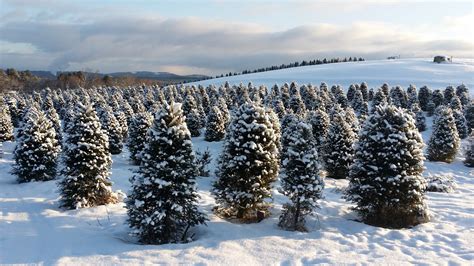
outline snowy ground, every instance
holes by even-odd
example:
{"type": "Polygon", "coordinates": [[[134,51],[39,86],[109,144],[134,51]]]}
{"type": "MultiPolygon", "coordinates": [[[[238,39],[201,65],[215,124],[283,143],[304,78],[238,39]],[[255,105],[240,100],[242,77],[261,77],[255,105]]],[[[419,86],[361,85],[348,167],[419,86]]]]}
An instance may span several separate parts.
{"type": "MultiPolygon", "coordinates": [[[[326,179],[325,198],[322,202],[317,218],[311,220],[311,232],[303,233],[282,231],[276,225],[284,197],[274,191],[275,207],[271,217],[258,224],[234,224],[214,216],[211,210],[215,202],[209,192],[213,177],[200,177],[198,183],[201,199],[200,204],[210,219],[207,226],[198,227],[196,234],[199,240],[186,244],[173,244],[158,246],[132,244],[125,221],[126,213],[123,203],[87,209],[68,211],[58,209],[58,198],[55,181],[17,184],[14,176],[7,174],[11,166],[14,143],[7,142],[4,147],[6,151],[5,158],[0,160],[0,263],[5,264],[19,263],[68,264],[135,264],[152,263],[157,264],[200,263],[218,265],[294,264],[335,263],[420,264],[471,264],[474,260],[474,170],[463,166],[461,155],[451,164],[426,162],[426,174],[453,173],[459,188],[453,193],[427,193],[428,204],[433,214],[433,222],[402,230],[392,230],[374,227],[353,221],[354,215],[349,209],[350,205],[342,199],[339,190],[348,184],[345,180],[326,179]]],[[[113,157],[112,177],[114,188],[128,191],[132,167],[127,160],[128,152],[113,157]]],[[[195,148],[203,150],[208,146],[216,160],[221,148],[221,143],[207,143],[201,138],[193,138],[195,148]]],[[[426,142],[429,131],[423,134],[426,142]]]]}
{"type": "MultiPolygon", "coordinates": [[[[183,264],[244,265],[271,264],[311,264],[318,263],[341,264],[347,263],[378,264],[474,264],[474,169],[463,166],[461,153],[452,164],[426,162],[426,174],[452,173],[459,187],[452,193],[427,192],[427,201],[433,215],[432,222],[409,229],[391,230],[370,226],[354,221],[354,213],[349,209],[351,205],[341,199],[341,190],[347,185],[347,181],[326,179],[325,197],[322,201],[317,217],[310,221],[311,231],[307,233],[289,232],[281,230],[276,226],[281,207],[286,199],[275,190],[273,216],[257,224],[234,224],[214,216],[212,212],[214,201],[209,192],[214,176],[198,178],[198,188],[201,196],[200,205],[209,218],[208,226],[200,226],[196,231],[197,240],[187,244],[173,244],[158,246],[133,244],[128,234],[129,230],[125,223],[126,213],[123,203],[81,210],[65,211],[58,208],[58,195],[55,181],[18,184],[10,173],[14,143],[4,143],[5,155],[0,161],[0,264],[79,264],[83,265],[114,264],[183,264]]],[[[440,88],[450,84],[457,85],[463,82],[470,87],[472,96],[474,64],[466,59],[463,64],[434,64],[421,60],[399,60],[383,63],[379,61],[328,65],[290,69],[279,71],[232,77],[235,82],[241,79],[246,83],[250,77],[255,85],[280,83],[295,80],[300,84],[310,82],[317,84],[322,81],[347,85],[353,82],[366,81],[375,86],[387,82],[406,86],[413,80],[418,87],[426,84],[434,88],[440,88]]],[[[128,160],[128,151],[113,157],[112,177],[114,188],[126,192],[130,189],[129,179],[133,169],[128,160]]],[[[194,149],[210,149],[214,158],[212,169],[221,149],[221,143],[209,143],[200,138],[193,138],[194,149]]],[[[431,119],[427,119],[429,128],[422,136],[426,142],[431,132],[431,119]]]]}
{"type": "Polygon", "coordinates": [[[281,85],[287,82],[295,81],[299,84],[309,84],[318,85],[322,82],[326,82],[330,86],[334,84],[340,84],[346,88],[351,84],[356,83],[367,82],[369,87],[380,87],[383,83],[387,83],[392,86],[399,85],[406,88],[411,84],[416,85],[418,88],[425,85],[433,89],[444,89],[447,85],[452,85],[456,86],[462,83],[466,85],[472,90],[474,87],[474,59],[462,59],[454,58],[452,63],[445,63],[441,64],[433,63],[431,59],[410,59],[388,60],[372,60],[361,62],[354,62],[327,64],[292,68],[267,72],[233,76],[196,82],[190,84],[201,84],[205,85],[212,84],[219,86],[227,81],[231,84],[247,83],[251,80],[254,85],[265,85],[269,88],[276,83],[281,85]]]}

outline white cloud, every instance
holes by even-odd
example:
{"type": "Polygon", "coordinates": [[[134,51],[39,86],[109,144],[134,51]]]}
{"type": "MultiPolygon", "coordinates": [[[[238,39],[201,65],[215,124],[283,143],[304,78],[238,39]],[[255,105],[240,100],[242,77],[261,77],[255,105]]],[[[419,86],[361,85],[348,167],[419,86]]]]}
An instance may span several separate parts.
{"type": "MultiPolygon", "coordinates": [[[[473,39],[461,35],[467,29],[472,30],[472,15],[465,17],[448,17],[441,19],[443,27],[437,30],[446,34],[430,35],[427,29],[430,25],[414,25],[409,29],[397,25],[373,21],[355,21],[348,25],[340,25],[325,23],[298,26],[289,29],[277,30],[262,26],[258,24],[231,22],[232,18],[225,20],[218,20],[189,17],[167,19],[157,15],[152,16],[148,13],[142,15],[114,16],[112,12],[99,16],[95,12],[92,16],[83,10],[72,19],[65,19],[69,14],[62,14],[60,19],[54,19],[54,13],[22,19],[12,16],[0,23],[0,45],[5,45],[0,51],[1,67],[38,68],[53,70],[98,69],[105,72],[146,70],[185,73],[215,74],[321,57],[358,56],[369,58],[383,58],[389,55],[398,54],[405,56],[431,56],[439,53],[452,55],[458,57],[473,57],[473,39]]],[[[76,6],[68,6],[63,3],[55,9],[62,10],[76,6]]],[[[36,4],[48,6],[49,1],[44,0],[36,4]]],[[[371,0],[361,3],[374,4],[371,0]]],[[[326,1],[316,4],[327,5],[326,1]]]]}

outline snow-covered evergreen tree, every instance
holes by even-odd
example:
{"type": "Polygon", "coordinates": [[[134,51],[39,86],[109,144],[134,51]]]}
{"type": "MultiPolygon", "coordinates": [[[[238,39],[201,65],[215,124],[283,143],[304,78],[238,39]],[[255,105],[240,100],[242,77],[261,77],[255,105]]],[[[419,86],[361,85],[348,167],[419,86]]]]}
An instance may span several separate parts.
{"type": "Polygon", "coordinates": [[[400,228],[412,226],[429,220],[429,216],[425,202],[424,193],[426,185],[422,176],[423,168],[423,141],[416,127],[415,122],[410,114],[402,109],[389,105],[378,106],[376,111],[365,121],[357,146],[353,164],[350,169],[349,178],[350,183],[346,193],[346,198],[356,204],[355,208],[365,223],[373,225],[394,228],[400,228]]]}
{"type": "Polygon", "coordinates": [[[18,177],[18,182],[43,181],[53,180],[56,176],[58,159],[60,150],[60,146],[56,138],[56,133],[52,123],[41,110],[31,107],[25,117],[22,126],[21,132],[17,139],[17,144],[14,151],[14,157],[15,163],[13,167],[12,173],[18,177]]]}
{"type": "Polygon", "coordinates": [[[280,98],[277,98],[272,101],[272,103],[273,109],[280,119],[281,119],[285,116],[286,112],[285,106],[284,105],[280,98]]]}
{"type": "Polygon", "coordinates": [[[359,120],[357,117],[354,111],[351,107],[347,107],[344,111],[343,109],[345,119],[352,129],[354,133],[354,135],[357,139],[358,132],[359,134],[360,126],[359,120]]]}
{"type": "Polygon", "coordinates": [[[102,128],[108,135],[109,145],[109,150],[111,154],[121,154],[123,147],[123,135],[122,128],[119,122],[116,118],[111,109],[107,106],[100,110],[100,120],[102,128]]]}
{"type": "Polygon", "coordinates": [[[436,107],[435,103],[433,101],[429,101],[426,108],[427,116],[429,117],[433,116],[435,111],[436,107]]]}
{"type": "Polygon", "coordinates": [[[2,99],[0,97],[0,142],[8,141],[9,140],[13,140],[14,136],[13,131],[13,125],[9,109],[7,105],[3,103],[2,99]]]}
{"type": "Polygon", "coordinates": [[[455,90],[453,86],[447,86],[445,90],[444,91],[444,103],[445,105],[449,105],[451,103],[452,99],[456,94],[455,95],[455,90]]]}
{"type": "Polygon", "coordinates": [[[114,115],[117,120],[117,121],[119,124],[122,137],[123,140],[127,139],[128,135],[128,121],[126,116],[124,112],[119,110],[119,111],[114,112],[114,115]]]}
{"type": "Polygon", "coordinates": [[[197,137],[201,135],[200,131],[202,127],[201,115],[197,109],[190,109],[185,119],[186,119],[186,123],[188,128],[190,132],[192,137],[197,137]]]}
{"type": "Polygon", "coordinates": [[[46,117],[50,120],[52,124],[54,129],[55,129],[56,137],[57,140],[59,145],[62,145],[62,134],[61,123],[60,118],[54,107],[52,107],[45,110],[46,117]]]}
{"type": "Polygon", "coordinates": [[[307,123],[311,125],[312,127],[312,132],[316,148],[319,150],[324,142],[326,137],[329,130],[330,122],[329,116],[324,110],[320,109],[315,109],[317,110],[311,111],[309,112],[307,116],[307,123]]]}
{"type": "Polygon", "coordinates": [[[354,132],[350,125],[346,122],[345,113],[339,105],[335,105],[332,111],[332,115],[331,124],[329,128],[328,134],[321,150],[325,168],[328,177],[340,179],[346,178],[349,170],[349,166],[351,165],[354,153],[354,142],[357,140],[354,132]]]}
{"type": "Polygon", "coordinates": [[[272,125],[273,130],[276,137],[275,142],[279,151],[281,150],[281,127],[280,120],[277,114],[270,108],[265,108],[265,111],[272,125]]]}
{"type": "Polygon", "coordinates": [[[390,96],[389,100],[390,104],[394,105],[398,107],[407,108],[408,97],[407,96],[406,92],[399,86],[394,86],[390,91],[390,96]]]}
{"type": "Polygon", "coordinates": [[[418,104],[418,97],[416,87],[413,85],[411,83],[407,89],[407,108],[410,109],[411,109],[414,104],[418,104]]]}
{"type": "Polygon", "coordinates": [[[347,94],[347,100],[350,102],[352,102],[354,98],[355,93],[357,90],[356,86],[354,85],[356,84],[351,84],[348,89],[347,94]]]}
{"type": "Polygon", "coordinates": [[[112,183],[109,179],[109,174],[112,162],[109,150],[109,142],[107,134],[102,128],[98,117],[91,105],[85,106],[78,104],[75,116],[65,142],[66,147],[64,157],[64,161],[65,167],[63,171],[64,179],[60,181],[59,185],[61,197],[61,206],[68,209],[73,209],[89,207],[111,203],[116,203],[118,198],[111,188],[112,183]]]}
{"type": "Polygon", "coordinates": [[[426,119],[423,113],[423,112],[417,103],[416,103],[411,106],[411,111],[414,115],[415,122],[417,129],[418,127],[419,132],[422,132],[426,130],[426,119]]]}
{"type": "Polygon", "coordinates": [[[360,122],[364,121],[368,114],[368,105],[365,101],[361,90],[356,90],[352,101],[351,104],[352,108],[357,116],[360,122]]]}
{"type": "Polygon", "coordinates": [[[219,97],[216,104],[219,108],[223,117],[226,128],[230,122],[231,118],[229,110],[225,100],[223,97],[219,97]]]}
{"type": "Polygon", "coordinates": [[[206,125],[205,138],[206,141],[219,141],[223,139],[225,135],[226,127],[225,123],[225,119],[218,106],[212,106],[208,114],[206,125]]]}
{"type": "Polygon", "coordinates": [[[465,117],[467,124],[469,134],[471,134],[473,132],[474,128],[474,102],[473,102],[465,108],[465,117]]]}
{"type": "Polygon", "coordinates": [[[474,167],[474,134],[470,133],[472,134],[469,137],[468,145],[466,148],[465,152],[465,156],[464,165],[468,166],[469,167],[474,167]]]}
{"type": "Polygon", "coordinates": [[[343,109],[347,108],[349,106],[349,102],[341,87],[337,86],[332,86],[335,87],[333,95],[334,95],[335,103],[339,104],[343,109]]]}
{"type": "Polygon", "coordinates": [[[374,97],[375,94],[374,89],[375,88],[370,88],[368,95],[368,101],[372,101],[374,97]]]}
{"type": "Polygon", "coordinates": [[[288,155],[287,152],[286,148],[288,147],[290,142],[292,141],[291,136],[291,132],[292,124],[296,124],[299,120],[297,116],[291,112],[285,115],[281,121],[281,137],[280,141],[281,145],[279,146],[280,150],[280,160],[281,164],[285,161],[288,155]]]}
{"type": "Polygon", "coordinates": [[[464,139],[468,137],[469,133],[468,132],[467,122],[465,117],[462,111],[458,110],[453,110],[453,114],[455,121],[457,131],[460,139],[464,139]]]}
{"type": "Polygon", "coordinates": [[[297,90],[291,97],[290,99],[289,106],[293,113],[299,116],[300,117],[304,117],[306,113],[306,108],[301,96],[297,90]]]}
{"type": "Polygon", "coordinates": [[[452,110],[455,111],[461,111],[463,110],[463,106],[459,98],[455,94],[451,99],[451,101],[449,105],[452,110]]]}
{"type": "Polygon", "coordinates": [[[456,126],[456,123],[451,109],[447,107],[441,107],[438,114],[435,117],[434,125],[432,134],[428,143],[428,159],[431,161],[440,161],[449,163],[453,161],[458,150],[460,145],[460,141],[456,126]]]}
{"type": "Polygon", "coordinates": [[[135,113],[130,123],[129,130],[129,135],[127,141],[127,146],[130,152],[130,158],[135,165],[141,165],[142,159],[142,152],[144,149],[146,142],[146,137],[147,133],[153,122],[153,117],[150,113],[146,112],[135,113]]]}
{"type": "Polygon", "coordinates": [[[278,175],[279,165],[279,155],[276,134],[271,120],[263,108],[250,104],[244,104],[237,109],[225,139],[223,151],[219,160],[219,165],[216,174],[218,180],[214,183],[212,192],[216,199],[217,205],[216,212],[227,217],[235,217],[242,220],[253,220],[257,219],[259,211],[266,213],[268,206],[266,199],[271,197],[271,185],[278,175]]]}
{"type": "Polygon", "coordinates": [[[424,86],[420,88],[418,94],[418,100],[420,107],[423,111],[428,111],[428,103],[430,102],[432,93],[430,89],[426,86],[424,86]]]}
{"type": "Polygon", "coordinates": [[[443,105],[444,101],[444,97],[440,90],[434,90],[431,96],[431,99],[435,106],[435,108],[436,108],[441,105],[443,105]]]}
{"type": "Polygon", "coordinates": [[[280,192],[289,198],[291,202],[284,205],[282,213],[279,219],[279,226],[285,229],[290,230],[306,231],[305,224],[305,216],[312,214],[317,205],[317,200],[321,198],[324,185],[322,178],[319,175],[318,154],[313,139],[312,129],[310,125],[302,121],[298,121],[290,126],[290,133],[288,145],[286,148],[288,155],[283,164],[285,174],[281,181],[281,187],[280,192]]]}
{"type": "Polygon", "coordinates": [[[158,244],[182,242],[186,242],[191,240],[188,234],[191,227],[205,223],[206,217],[198,210],[197,201],[199,197],[196,190],[195,180],[198,173],[195,163],[195,157],[192,147],[190,132],[187,128],[180,104],[172,102],[171,106],[165,103],[162,108],[156,115],[152,125],[147,135],[147,143],[143,152],[143,161],[136,175],[131,178],[132,189],[127,201],[128,217],[128,223],[141,242],[147,244],[158,244]]]}
{"type": "Polygon", "coordinates": [[[383,105],[387,103],[388,101],[387,97],[383,91],[382,89],[378,89],[375,94],[373,98],[371,109],[371,112],[373,112],[375,111],[377,106],[379,105],[383,105]]]}

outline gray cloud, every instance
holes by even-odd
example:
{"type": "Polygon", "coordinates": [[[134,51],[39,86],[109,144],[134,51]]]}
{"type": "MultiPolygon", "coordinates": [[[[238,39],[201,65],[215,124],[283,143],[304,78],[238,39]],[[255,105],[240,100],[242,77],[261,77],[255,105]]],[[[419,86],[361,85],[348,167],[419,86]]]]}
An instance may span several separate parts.
{"type": "Polygon", "coordinates": [[[0,24],[0,40],[11,43],[29,43],[37,49],[30,64],[27,55],[9,54],[5,53],[1,54],[2,67],[11,66],[19,68],[39,68],[55,70],[90,68],[105,71],[161,70],[170,68],[187,72],[197,69],[208,74],[215,74],[321,57],[346,56],[363,56],[369,59],[380,58],[388,55],[399,54],[410,56],[431,56],[437,53],[445,53],[455,56],[472,56],[472,42],[456,40],[431,40],[384,25],[361,23],[345,27],[322,24],[301,26],[287,30],[277,31],[268,30],[250,25],[198,19],[194,18],[172,19],[126,17],[122,18],[109,18],[85,22],[77,21],[67,22],[30,20],[26,21],[12,21],[0,24]]]}

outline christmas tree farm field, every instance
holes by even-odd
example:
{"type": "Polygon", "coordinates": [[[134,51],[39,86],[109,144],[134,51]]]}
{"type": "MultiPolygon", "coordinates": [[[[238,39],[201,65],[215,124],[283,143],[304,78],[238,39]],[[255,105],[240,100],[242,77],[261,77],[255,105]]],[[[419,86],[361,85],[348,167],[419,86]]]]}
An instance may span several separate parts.
{"type": "MultiPolygon", "coordinates": [[[[156,264],[201,263],[214,265],[225,264],[245,264],[249,265],[264,264],[299,263],[307,264],[322,263],[336,264],[341,263],[420,263],[437,264],[443,261],[448,263],[467,264],[474,259],[472,224],[474,220],[474,171],[463,165],[464,153],[458,153],[452,163],[426,161],[424,175],[452,175],[457,185],[452,193],[426,192],[426,203],[432,216],[431,221],[408,229],[398,230],[372,226],[356,221],[357,216],[343,196],[349,180],[325,178],[323,197],[319,202],[320,208],[315,210],[315,216],[306,217],[307,232],[285,231],[277,226],[283,205],[290,200],[278,192],[279,180],[272,189],[273,205],[269,210],[271,215],[259,223],[248,224],[228,221],[215,215],[212,209],[216,204],[210,191],[216,178],[214,174],[223,142],[206,142],[202,136],[192,138],[193,149],[203,151],[208,148],[212,156],[209,177],[197,177],[198,207],[208,218],[207,225],[199,225],[193,229],[194,241],[182,244],[146,245],[140,244],[131,236],[127,221],[127,211],[123,202],[76,210],[60,209],[59,194],[56,180],[41,182],[17,183],[16,176],[8,172],[12,170],[14,142],[4,142],[4,156],[0,160],[0,264],[31,264],[138,264],[151,263],[156,264]]],[[[129,159],[129,152],[124,146],[123,153],[112,156],[111,178],[113,191],[120,190],[126,193],[132,188],[129,179],[137,168],[129,159]]],[[[427,119],[428,130],[422,133],[423,141],[427,143],[432,131],[432,118],[427,119]]],[[[463,139],[462,147],[468,143],[463,139]]]]}

